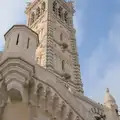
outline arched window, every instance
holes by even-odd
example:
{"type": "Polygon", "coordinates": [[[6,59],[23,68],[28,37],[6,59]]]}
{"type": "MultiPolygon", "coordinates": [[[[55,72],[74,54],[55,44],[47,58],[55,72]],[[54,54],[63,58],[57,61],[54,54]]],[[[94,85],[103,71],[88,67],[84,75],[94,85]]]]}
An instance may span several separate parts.
{"type": "Polygon", "coordinates": [[[46,5],[44,1],[42,4],[42,8],[41,6],[42,10],[42,13],[45,11],[46,5]]]}
{"type": "Polygon", "coordinates": [[[66,11],[64,14],[64,19],[67,24],[68,21],[68,13],[66,11]]]}
{"type": "Polygon", "coordinates": [[[53,5],[53,10],[55,13],[56,15],[57,13],[57,4],[54,0],[53,5]]]}
{"type": "Polygon", "coordinates": [[[61,19],[62,17],[62,11],[63,11],[62,7],[59,7],[58,10],[58,14],[61,19]]]}
{"type": "Polygon", "coordinates": [[[38,7],[36,11],[36,17],[37,19],[40,15],[40,8],[38,7]]]}
{"type": "Polygon", "coordinates": [[[31,16],[31,25],[33,23],[35,19],[35,16],[34,11],[31,16]]]}
{"type": "Polygon", "coordinates": [[[62,68],[63,72],[65,68],[65,62],[66,61],[62,60],[62,68]]]}
{"type": "Polygon", "coordinates": [[[61,42],[63,39],[63,34],[61,32],[60,37],[61,42]]]}

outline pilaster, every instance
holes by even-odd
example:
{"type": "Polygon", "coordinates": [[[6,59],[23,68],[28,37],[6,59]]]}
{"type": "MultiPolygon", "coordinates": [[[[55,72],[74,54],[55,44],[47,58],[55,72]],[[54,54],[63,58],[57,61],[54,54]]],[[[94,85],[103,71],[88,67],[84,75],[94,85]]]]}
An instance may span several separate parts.
{"type": "Polygon", "coordinates": [[[52,70],[53,72],[53,66],[54,62],[53,59],[54,61],[53,56],[53,52],[54,54],[53,49],[53,27],[51,26],[52,22],[50,13],[48,11],[48,16],[47,29],[47,45],[46,50],[47,48],[46,53],[46,60],[47,58],[46,63],[46,67],[48,70],[52,70]]]}
{"type": "Polygon", "coordinates": [[[80,73],[80,67],[78,59],[77,49],[75,35],[75,30],[74,29],[70,32],[72,32],[71,37],[71,41],[72,51],[71,49],[72,53],[72,58],[73,72],[74,79],[73,83],[75,84],[76,88],[76,92],[78,92],[83,93],[84,91],[83,90],[83,86],[80,73]]]}

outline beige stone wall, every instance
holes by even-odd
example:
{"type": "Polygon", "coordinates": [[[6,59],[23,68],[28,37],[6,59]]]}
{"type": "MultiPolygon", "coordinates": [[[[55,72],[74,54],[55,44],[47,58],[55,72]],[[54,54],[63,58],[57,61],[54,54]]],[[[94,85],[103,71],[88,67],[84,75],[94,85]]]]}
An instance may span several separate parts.
{"type": "Polygon", "coordinates": [[[3,118],[2,120],[30,120],[30,113],[28,105],[23,103],[14,103],[12,104],[7,104],[4,111],[3,118]]]}

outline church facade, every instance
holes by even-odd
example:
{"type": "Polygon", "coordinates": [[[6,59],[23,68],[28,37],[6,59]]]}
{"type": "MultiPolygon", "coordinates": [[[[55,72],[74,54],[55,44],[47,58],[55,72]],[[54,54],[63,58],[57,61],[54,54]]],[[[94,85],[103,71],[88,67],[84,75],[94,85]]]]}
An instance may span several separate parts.
{"type": "Polygon", "coordinates": [[[76,44],[76,39],[75,35],[76,31],[73,24],[73,16],[75,11],[73,5],[72,1],[58,0],[36,0],[33,2],[29,3],[25,11],[27,18],[27,25],[14,25],[5,35],[5,46],[4,51],[0,52],[0,120],[120,120],[119,114],[118,107],[114,98],[110,93],[109,89],[106,90],[106,92],[103,104],[100,104],[90,99],[84,95],[83,84],[81,78],[80,72],[80,68],[76,44]]]}

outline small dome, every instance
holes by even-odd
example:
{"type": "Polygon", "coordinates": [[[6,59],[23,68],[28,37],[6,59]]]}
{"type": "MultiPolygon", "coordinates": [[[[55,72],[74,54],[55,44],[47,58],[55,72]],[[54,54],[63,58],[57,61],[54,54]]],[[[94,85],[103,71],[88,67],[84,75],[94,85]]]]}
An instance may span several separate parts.
{"type": "Polygon", "coordinates": [[[116,104],[116,102],[114,98],[110,93],[108,88],[107,87],[106,93],[104,99],[104,104],[109,104],[107,103],[116,104]]]}

